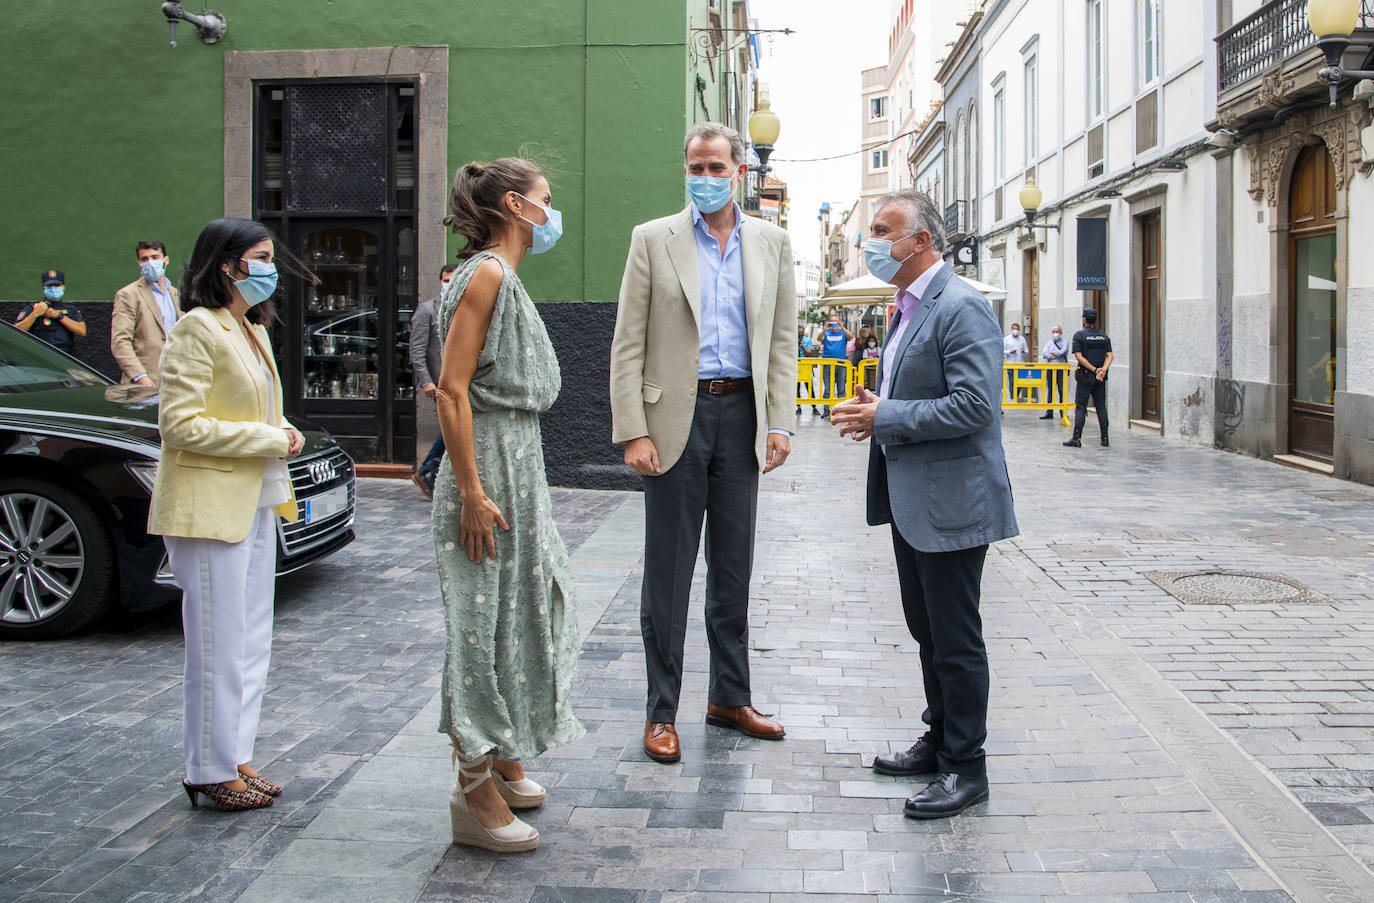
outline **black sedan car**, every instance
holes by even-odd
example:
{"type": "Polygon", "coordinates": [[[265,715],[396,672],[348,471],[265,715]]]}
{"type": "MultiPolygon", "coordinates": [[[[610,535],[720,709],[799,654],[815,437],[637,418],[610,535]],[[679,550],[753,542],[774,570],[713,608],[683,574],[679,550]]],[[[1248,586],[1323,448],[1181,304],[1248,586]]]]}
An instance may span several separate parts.
{"type": "MultiPolygon", "coordinates": [[[[3,323],[0,327],[0,639],[44,639],[71,633],[115,607],[132,610],[164,605],[178,598],[161,538],[146,533],[150,494],[160,452],[155,389],[114,383],[33,336],[3,323]]],[[[278,574],[289,573],[332,553],[353,541],[355,483],[353,462],[327,433],[296,420],[306,442],[301,454],[287,463],[302,517],[293,524],[278,520],[278,574]]]]}

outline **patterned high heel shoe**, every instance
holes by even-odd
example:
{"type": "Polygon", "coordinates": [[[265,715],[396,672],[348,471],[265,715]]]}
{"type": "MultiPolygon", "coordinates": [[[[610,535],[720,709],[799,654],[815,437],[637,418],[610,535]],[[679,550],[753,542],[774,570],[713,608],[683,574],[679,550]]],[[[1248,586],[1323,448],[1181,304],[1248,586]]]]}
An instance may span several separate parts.
{"type": "Polygon", "coordinates": [[[451,794],[450,807],[453,843],[476,847],[495,852],[523,852],[535,849],[539,841],[539,833],[516,816],[510,824],[494,828],[485,827],[468,810],[466,795],[494,775],[488,756],[473,764],[455,755],[459,774],[472,782],[465,787],[457,781],[451,794]]]}
{"type": "Polygon", "coordinates": [[[526,778],[515,781],[508,780],[496,769],[493,762],[491,769],[492,778],[498,793],[511,809],[527,809],[539,807],[546,801],[546,789],[533,780],[526,778]]]}
{"type": "Polygon", "coordinates": [[[240,779],[246,783],[250,790],[272,797],[277,797],[282,793],[283,787],[270,782],[259,776],[250,776],[240,770],[238,773],[240,779]]]}
{"type": "Polygon", "coordinates": [[[203,794],[221,811],[242,811],[269,807],[273,805],[273,799],[269,796],[251,789],[240,791],[229,790],[223,783],[203,785],[193,785],[183,779],[182,785],[189,798],[193,808],[198,808],[197,796],[203,794]]]}

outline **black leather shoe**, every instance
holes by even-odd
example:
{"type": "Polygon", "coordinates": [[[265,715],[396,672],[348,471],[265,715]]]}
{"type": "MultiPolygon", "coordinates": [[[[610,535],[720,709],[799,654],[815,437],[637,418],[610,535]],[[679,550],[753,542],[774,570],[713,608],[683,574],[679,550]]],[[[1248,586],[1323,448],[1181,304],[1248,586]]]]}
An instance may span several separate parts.
{"type": "Polygon", "coordinates": [[[895,776],[910,776],[924,774],[936,774],[939,770],[935,749],[922,738],[907,750],[884,756],[877,756],[872,763],[872,769],[879,774],[895,776]]]}
{"type": "Polygon", "coordinates": [[[1101,447],[1109,447],[1109,441],[1107,436],[1103,435],[1101,438],[1101,447]]]}
{"type": "Polygon", "coordinates": [[[973,776],[942,772],[928,787],[906,802],[904,809],[904,816],[920,819],[942,818],[953,816],[978,803],[986,801],[989,796],[989,785],[986,775],[973,776]]]}
{"type": "Polygon", "coordinates": [[[1045,420],[1049,420],[1053,419],[1055,415],[1052,411],[1048,411],[1037,419],[1045,420]]]}
{"type": "Polygon", "coordinates": [[[1081,447],[1081,441],[1076,438],[1072,438],[1062,443],[1064,446],[1076,448],[1081,447]]]}

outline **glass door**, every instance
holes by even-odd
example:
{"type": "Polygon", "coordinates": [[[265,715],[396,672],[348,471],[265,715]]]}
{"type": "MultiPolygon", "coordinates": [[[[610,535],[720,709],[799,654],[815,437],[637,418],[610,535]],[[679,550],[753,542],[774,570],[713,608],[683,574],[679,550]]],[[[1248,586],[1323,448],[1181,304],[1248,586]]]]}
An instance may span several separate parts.
{"type": "Polygon", "coordinates": [[[386,460],[390,455],[390,381],[383,376],[391,372],[392,298],[387,290],[389,263],[382,224],[296,220],[290,242],[308,270],[297,289],[294,309],[300,325],[286,332],[299,338],[299,351],[290,367],[293,399],[303,415],[329,430],[346,450],[360,460],[386,460]]]}
{"type": "Polygon", "coordinates": [[[1334,441],[1334,399],[1336,384],[1336,326],[1337,288],[1335,267],[1336,259],[1336,235],[1330,234],[1293,241],[1294,260],[1292,326],[1292,396],[1290,402],[1290,446],[1297,453],[1326,460],[1331,460],[1334,441]]]}

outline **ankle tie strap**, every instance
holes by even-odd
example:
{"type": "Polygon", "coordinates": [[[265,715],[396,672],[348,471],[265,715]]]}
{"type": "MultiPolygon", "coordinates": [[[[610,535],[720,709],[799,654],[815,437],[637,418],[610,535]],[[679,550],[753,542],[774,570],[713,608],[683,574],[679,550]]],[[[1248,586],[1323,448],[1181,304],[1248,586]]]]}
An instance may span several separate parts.
{"type": "Polygon", "coordinates": [[[490,756],[482,756],[475,760],[465,759],[456,738],[451,738],[452,756],[452,764],[456,765],[460,776],[468,779],[472,782],[465,787],[460,784],[460,788],[466,794],[485,781],[491,779],[490,756]]]}

